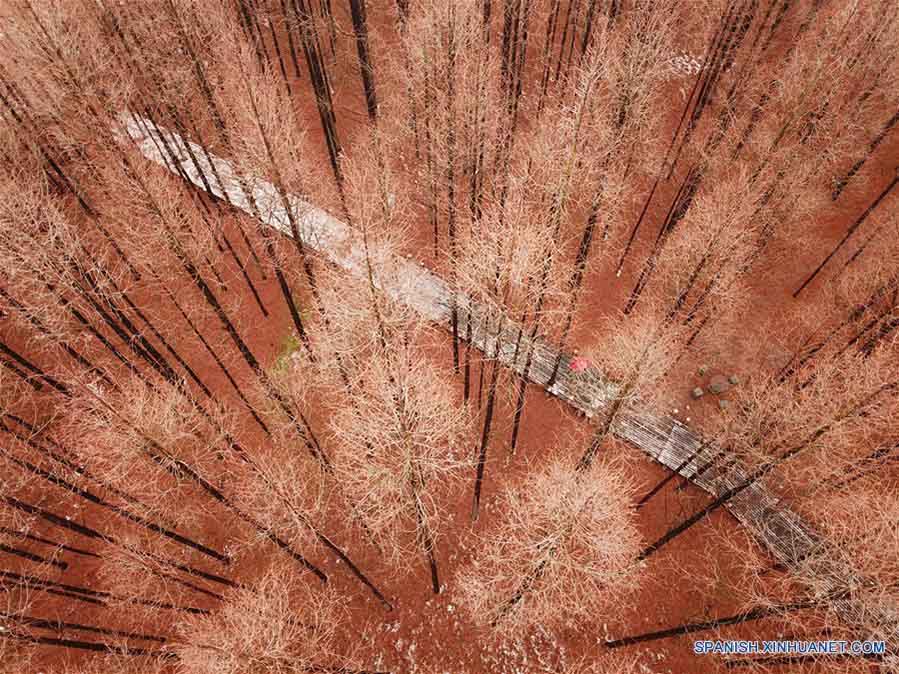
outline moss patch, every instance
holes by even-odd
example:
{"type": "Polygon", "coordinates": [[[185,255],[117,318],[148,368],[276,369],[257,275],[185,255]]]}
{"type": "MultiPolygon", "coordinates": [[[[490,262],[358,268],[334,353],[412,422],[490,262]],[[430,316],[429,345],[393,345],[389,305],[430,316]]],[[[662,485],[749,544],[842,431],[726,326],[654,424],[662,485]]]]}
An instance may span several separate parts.
{"type": "Polygon", "coordinates": [[[283,372],[288,368],[290,359],[293,353],[297,351],[302,345],[298,336],[293,331],[283,339],[274,363],[273,368],[274,372],[283,372]]]}

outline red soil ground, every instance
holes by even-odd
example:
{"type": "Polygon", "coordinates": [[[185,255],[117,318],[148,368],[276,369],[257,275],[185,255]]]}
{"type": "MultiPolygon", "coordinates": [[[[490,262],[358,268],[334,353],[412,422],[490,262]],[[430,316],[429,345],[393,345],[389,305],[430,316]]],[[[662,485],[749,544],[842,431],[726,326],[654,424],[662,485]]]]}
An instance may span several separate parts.
{"type": "MultiPolygon", "coordinates": [[[[329,521],[323,528],[345,545],[356,563],[385,590],[397,608],[387,613],[331,557],[318,550],[303,551],[332,577],[332,583],[349,598],[349,619],[342,628],[348,643],[359,644],[367,662],[385,671],[484,672],[499,673],[557,671],[581,657],[601,659],[609,655],[603,640],[736,613],[742,608],[739,588],[746,584],[740,561],[756,547],[730,516],[721,511],[676,540],[648,563],[644,582],[633,603],[610,615],[597,616],[591,630],[523,635],[519,643],[500,644],[476,630],[457,608],[453,575],[477,553],[477,534],[491,526],[492,505],[499,489],[526,479],[532,467],[541,465],[565,439],[586,432],[586,422],[561,403],[532,386],[518,454],[510,456],[506,447],[511,420],[509,404],[503,404],[489,457],[482,519],[474,526],[469,522],[470,484],[448,502],[455,519],[438,544],[438,561],[447,588],[440,597],[431,595],[424,559],[412,558],[400,572],[386,566],[346,522],[329,521]]],[[[791,292],[889,178],[899,145],[895,140],[882,146],[841,197],[810,224],[816,245],[806,247],[804,256],[769,272],[752,288],[755,317],[779,316],[792,301],[791,292]]],[[[597,268],[588,274],[571,347],[587,348],[597,333],[608,328],[606,315],[622,305],[674,187],[669,186],[658,196],[623,274],[617,278],[607,269],[597,268]]],[[[252,275],[272,316],[262,319],[233,267],[223,265],[231,306],[242,306],[241,332],[267,366],[273,364],[292,326],[275,282],[252,275]]],[[[630,647],[654,673],[701,674],[724,670],[719,661],[692,655],[692,635],[630,647]]],[[[691,485],[679,492],[673,482],[639,514],[640,530],[649,541],[708,499],[691,485]]],[[[96,506],[74,501],[66,492],[41,485],[25,496],[100,531],[123,532],[131,526],[96,506]]],[[[166,336],[214,392],[243,410],[218,368],[181,324],[181,328],[166,330],[166,336]]],[[[353,138],[364,119],[361,86],[354,72],[339,72],[335,103],[342,138],[353,138]]],[[[89,624],[109,624],[102,608],[36,593],[32,615],[89,624]]],[[[641,494],[668,474],[635,448],[618,441],[605,448],[607,455],[621,459],[641,494]]],[[[710,365],[719,372],[751,373],[756,364],[744,360],[745,346],[765,337],[749,317],[744,341],[720,344],[720,357],[710,365]]],[[[671,406],[695,423],[717,412],[710,395],[698,402],[688,400],[689,390],[700,381],[686,379],[671,386],[671,406]]],[[[321,167],[328,164],[305,71],[303,81],[292,81],[298,113],[310,125],[310,147],[318,147],[321,167]]],[[[69,570],[53,574],[53,581],[93,587],[100,565],[65,553],[59,558],[70,563],[69,570]]],[[[219,525],[224,512],[211,506],[192,535],[216,548],[227,545],[228,528],[219,525]]],[[[725,638],[773,638],[783,632],[783,625],[763,620],[724,630],[725,638]]],[[[37,354],[8,318],[0,323],[3,338],[50,372],[55,368],[45,354],[37,354]]],[[[41,649],[29,672],[63,662],[76,663],[88,656],[76,650],[41,649]]],[[[92,550],[93,541],[42,525],[32,532],[92,550]]],[[[4,569],[33,574],[31,563],[0,553],[4,569]]],[[[229,575],[249,583],[256,574],[252,555],[229,575]]],[[[172,615],[161,612],[153,629],[137,624],[142,630],[170,634],[172,615]]],[[[163,306],[161,297],[137,290],[135,296],[152,311],[163,306]]],[[[250,381],[250,371],[232,355],[228,361],[241,384],[250,381]]],[[[66,410],[49,406],[19,410],[32,419],[66,410]]],[[[177,295],[193,293],[186,278],[171,278],[171,288],[177,295]]],[[[217,344],[226,344],[224,333],[211,322],[202,329],[217,344]]],[[[824,289],[819,282],[800,301],[812,304],[824,289]]],[[[248,443],[261,442],[245,414],[248,443]]],[[[449,338],[434,356],[449,362],[449,338]]],[[[217,602],[196,594],[195,606],[213,607],[217,602]]],[[[271,546],[260,546],[259,558],[281,554],[271,546]]],[[[428,262],[428,247],[420,245],[410,252],[428,262]]],[[[313,422],[321,427],[328,421],[313,411],[313,422]]],[[[21,547],[41,553],[41,546],[24,542],[21,547]]],[[[284,255],[296,264],[292,247],[285,246],[284,255]]],[[[425,224],[418,239],[429,242],[425,224]]],[[[233,242],[239,240],[232,226],[228,228],[233,242]]],[[[301,304],[312,306],[309,298],[301,294],[301,304]]],[[[384,17],[373,11],[374,26],[384,17]]],[[[672,106],[672,120],[680,112],[672,106]]]]}
{"type": "MultiPolygon", "coordinates": [[[[603,640],[736,613],[740,610],[741,556],[754,545],[723,511],[680,538],[649,562],[644,583],[633,602],[611,615],[598,616],[591,630],[523,635],[520,643],[502,644],[477,631],[457,608],[454,574],[476,554],[477,534],[491,526],[491,507],[499,490],[523,479],[573,436],[583,438],[588,425],[566,406],[532,386],[518,453],[510,457],[506,444],[511,422],[510,405],[502,404],[486,476],[483,515],[474,527],[468,518],[473,480],[447,502],[455,517],[438,544],[438,561],[447,591],[436,597],[431,593],[424,558],[411,558],[407,567],[399,570],[388,567],[345,521],[328,521],[322,528],[348,548],[351,557],[385,591],[397,608],[388,613],[324,551],[302,550],[332,578],[332,584],[349,598],[349,621],[342,627],[349,643],[361,643],[367,662],[381,655],[380,669],[400,672],[427,671],[469,672],[510,672],[551,671],[580,657],[603,658],[610,654],[602,645],[603,640]]],[[[262,321],[234,268],[218,267],[228,282],[229,301],[244,307],[241,332],[267,366],[273,365],[292,326],[275,282],[253,275],[271,317],[262,321]]],[[[121,537],[134,528],[125,521],[43,483],[22,497],[54,512],[67,514],[74,521],[121,537]]],[[[705,496],[693,487],[675,492],[675,481],[640,512],[639,526],[647,541],[655,538],[674,522],[705,502],[705,496]]],[[[716,671],[717,663],[691,655],[692,638],[675,638],[627,649],[639,653],[655,672],[687,673],[716,671]]],[[[185,330],[167,329],[165,335],[211,390],[241,410],[239,402],[217,367],[185,330]]],[[[36,593],[31,615],[86,624],[110,625],[109,610],[36,593]]],[[[605,449],[608,456],[620,458],[641,494],[665,476],[667,472],[636,449],[618,441],[605,449]]],[[[189,534],[218,550],[226,547],[233,519],[197,492],[197,504],[207,510],[189,534]]],[[[100,564],[64,552],[60,558],[72,566],[47,577],[58,582],[88,587],[104,587],[97,581],[100,564]]],[[[161,611],[148,627],[145,614],[130,621],[116,612],[117,627],[144,632],[170,634],[172,612],[161,611]]],[[[272,546],[262,546],[225,575],[248,582],[258,575],[255,560],[281,554],[272,546]]],[[[95,541],[41,523],[32,532],[85,549],[95,549],[95,541]]],[[[28,346],[24,336],[3,323],[3,338],[30,356],[36,364],[52,373],[54,364],[28,346]]],[[[79,651],[44,649],[32,667],[49,667],[63,660],[73,664],[88,656],[79,651]]],[[[773,628],[760,621],[727,631],[728,637],[771,637],[773,628]]],[[[34,564],[2,554],[5,569],[34,574],[34,564]]],[[[249,384],[252,373],[232,356],[229,365],[241,385],[249,384]]],[[[160,296],[135,293],[149,314],[163,308],[160,296]]],[[[178,297],[188,297],[193,291],[184,277],[171,279],[171,287],[178,297]]],[[[216,344],[225,344],[225,334],[210,322],[202,327],[205,335],[216,344]]],[[[247,414],[243,415],[248,443],[262,442],[247,414]]],[[[216,602],[193,592],[191,606],[214,607],[216,602]]],[[[433,357],[449,362],[449,337],[433,357]]],[[[193,555],[198,567],[215,572],[220,570],[193,555]]],[[[326,421],[312,411],[313,424],[322,429],[326,421]]],[[[46,410],[65,415],[65,410],[49,403],[46,410]]],[[[21,546],[40,554],[40,545],[28,543],[21,546]]],[[[569,445],[575,455],[584,443],[569,445]]],[[[290,259],[293,248],[285,247],[284,254],[290,259]]]]}

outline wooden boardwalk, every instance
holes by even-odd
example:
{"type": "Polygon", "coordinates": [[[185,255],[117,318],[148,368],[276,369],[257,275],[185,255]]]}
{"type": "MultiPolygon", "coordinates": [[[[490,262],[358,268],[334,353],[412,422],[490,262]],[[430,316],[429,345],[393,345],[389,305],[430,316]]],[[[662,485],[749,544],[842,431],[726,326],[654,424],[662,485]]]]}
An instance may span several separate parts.
{"type": "MultiPolygon", "coordinates": [[[[120,118],[125,131],[143,155],[205,190],[198,166],[211,182],[212,193],[290,237],[288,217],[274,186],[266,181],[244,177],[239,179],[228,161],[206,153],[199,145],[187,143],[177,134],[152,125],[144,119],[125,114],[120,118]]],[[[747,472],[735,461],[717,462],[727,470],[702,469],[720,449],[703,440],[673,417],[632,414],[622,419],[614,433],[671,470],[675,470],[713,496],[743,482],[747,472]]],[[[820,539],[800,517],[761,484],[756,483],[728,502],[727,509],[781,564],[796,570],[820,548],[820,539]]],[[[381,251],[373,251],[379,271],[377,282],[384,293],[413,307],[422,316],[449,328],[453,293],[446,283],[418,263],[381,251]]],[[[839,594],[850,588],[852,598],[831,603],[845,621],[868,632],[866,638],[886,640],[888,651],[899,659],[899,610],[859,598],[867,593],[859,577],[849,568],[829,566],[820,578],[816,595],[839,594]]],[[[360,239],[346,223],[293,195],[289,200],[305,243],[335,265],[361,277],[364,272],[364,258],[360,239]]],[[[524,335],[517,360],[515,345],[520,333],[514,323],[506,319],[498,336],[484,329],[483,309],[456,295],[462,326],[469,314],[475,328],[471,341],[476,347],[521,374],[529,340],[524,335]]],[[[591,417],[609,400],[615,385],[596,370],[575,373],[567,367],[570,358],[563,354],[559,375],[549,392],[591,417]]],[[[545,388],[559,353],[553,347],[537,339],[528,379],[545,388]]]]}

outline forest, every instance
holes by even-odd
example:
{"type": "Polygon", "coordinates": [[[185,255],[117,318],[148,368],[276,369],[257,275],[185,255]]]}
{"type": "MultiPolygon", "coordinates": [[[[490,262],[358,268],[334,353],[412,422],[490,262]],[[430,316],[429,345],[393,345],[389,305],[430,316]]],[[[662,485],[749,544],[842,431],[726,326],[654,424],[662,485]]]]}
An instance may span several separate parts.
{"type": "Polygon", "coordinates": [[[717,672],[861,674],[899,672],[899,79],[899,3],[886,0],[0,0],[0,674],[713,674],[717,672]],[[697,653],[694,642],[751,642],[881,642],[880,651],[697,653]]]}

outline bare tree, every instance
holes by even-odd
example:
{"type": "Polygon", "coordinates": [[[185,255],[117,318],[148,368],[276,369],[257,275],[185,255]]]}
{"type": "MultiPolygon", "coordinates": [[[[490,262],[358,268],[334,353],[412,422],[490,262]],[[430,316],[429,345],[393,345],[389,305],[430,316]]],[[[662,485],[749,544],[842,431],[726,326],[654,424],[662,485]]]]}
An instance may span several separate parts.
{"type": "Polygon", "coordinates": [[[640,568],[633,560],[641,542],[631,507],[632,489],[620,469],[612,462],[597,463],[588,471],[579,471],[559,460],[543,469],[526,484],[507,488],[499,504],[499,523],[480,541],[481,557],[461,573],[457,581],[463,605],[476,623],[510,635],[535,625],[585,624],[610,611],[638,588],[640,568]]]}
{"type": "Polygon", "coordinates": [[[186,674],[237,674],[248,670],[268,673],[301,672],[331,667],[343,672],[353,661],[352,651],[336,640],[336,630],[345,610],[340,599],[332,593],[319,591],[297,581],[296,576],[282,567],[272,566],[251,585],[230,592],[219,610],[205,616],[191,616],[178,623],[179,640],[171,645],[179,660],[179,672],[186,674]]]}
{"type": "MultiPolygon", "coordinates": [[[[558,286],[547,270],[547,264],[552,262],[554,228],[539,218],[539,212],[530,200],[530,190],[534,176],[527,174],[510,177],[506,197],[502,203],[485,204],[476,227],[472,227],[460,246],[463,252],[458,271],[458,284],[467,296],[466,317],[466,335],[470,348],[473,342],[479,344],[485,354],[480,366],[481,378],[477,399],[480,409],[486,361],[489,365],[490,371],[483,402],[482,429],[478,450],[478,463],[472,509],[472,518],[477,520],[481,493],[498,402],[501,369],[499,361],[501,350],[514,344],[514,358],[516,362],[530,354],[530,344],[525,333],[526,325],[513,323],[517,317],[534,319],[535,313],[543,314],[543,307],[537,308],[540,296],[545,301],[558,295],[558,286]]],[[[471,388],[467,364],[463,396],[469,398],[471,388]]]]}
{"type": "Polygon", "coordinates": [[[344,449],[342,463],[338,466],[351,490],[366,496],[357,505],[369,527],[383,541],[382,546],[395,561],[408,556],[411,539],[425,552],[432,572],[432,586],[435,593],[440,591],[436,559],[436,546],[446,511],[438,502],[437,495],[462,478],[464,469],[472,464],[466,455],[468,419],[464,409],[447,392],[436,372],[417,355],[396,353],[394,358],[406,361],[392,373],[386,360],[372,359],[372,370],[363,374],[359,393],[360,413],[334,417],[333,431],[344,449]]]}
{"type": "MultiPolygon", "coordinates": [[[[853,213],[827,210],[862,166],[884,167],[879,151],[895,128],[899,10],[889,3],[713,0],[699,8],[666,0],[396,1],[396,32],[380,6],[361,0],[113,3],[108,0],[12,0],[0,8],[0,537],[1,657],[31,666],[31,653],[65,648],[90,656],[84,670],[215,672],[355,671],[359,661],[341,648],[342,625],[358,625],[325,586],[346,571],[389,610],[386,594],[351,558],[359,547],[378,573],[404,574],[424,557],[435,593],[443,589],[454,555],[441,554],[460,479],[474,472],[473,516],[496,514],[456,582],[473,623],[518,640],[535,624],[582,626],[632,598],[648,557],[760,485],[818,529],[805,548],[772,561],[742,543],[726,552],[751,566],[737,581],[715,564],[688,577],[696,586],[733,583],[737,595],[701,616],[608,642],[617,649],[662,639],[774,626],[798,637],[895,637],[896,517],[899,298],[892,174],[853,213]],[[753,374],[701,423],[713,436],[679,467],[702,458],[693,475],[720,476],[721,489],[647,546],[639,541],[627,470],[615,461],[616,440],[677,395],[676,380],[713,356],[752,364],[753,374]],[[496,431],[510,426],[513,452],[520,436],[530,380],[590,402],[588,432],[531,477],[494,469],[496,431]],[[779,286],[820,242],[823,221],[848,227],[797,291],[802,301],[781,311],[779,286]],[[318,240],[304,201],[342,213],[347,237],[318,240]],[[674,48],[703,56],[684,81],[666,77],[674,48]],[[334,245],[343,269],[332,269],[312,254],[312,245],[334,245]],[[272,364],[271,353],[282,331],[301,348],[272,364]],[[416,273],[409,256],[428,248],[436,277],[416,273]],[[421,322],[415,311],[449,322],[451,343],[421,322]],[[576,369],[561,352],[592,329],[576,369]],[[460,387],[436,358],[449,344],[460,387]],[[495,480],[502,496],[481,510],[484,487],[495,480]],[[274,552],[288,556],[260,575],[258,559],[274,552]],[[323,139],[302,118],[312,104],[318,111],[323,139]],[[620,313],[604,301],[621,290],[630,290],[620,313]],[[329,160],[337,190],[315,178],[329,160]],[[344,93],[361,71],[364,99],[344,93]],[[803,290],[826,271],[827,287],[803,290]],[[311,88],[298,85],[303,57],[311,88]],[[144,159],[152,153],[172,175],[144,159]]],[[[866,663],[805,658],[731,659],[728,668],[850,670],[866,663]]],[[[574,672],[635,671],[641,665],[615,651],[571,664],[574,672]]],[[[647,491],[641,506],[673,477],[647,491]]]]}
{"type": "Polygon", "coordinates": [[[892,353],[881,353],[872,359],[863,359],[851,354],[841,354],[828,361],[818,363],[813,377],[799,388],[780,382],[774,377],[759,378],[742,396],[745,403],[735,407],[730,436],[723,443],[730,451],[727,456],[744,457],[753,465],[744,479],[722,492],[711,502],[677,524],[640,553],[645,559],[759,481],[774,479],[806,458],[847,442],[873,424],[879,424],[890,418],[897,403],[896,392],[899,385],[892,374],[892,353]]]}

